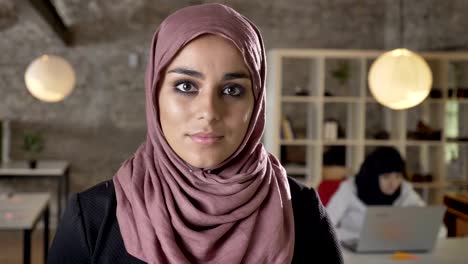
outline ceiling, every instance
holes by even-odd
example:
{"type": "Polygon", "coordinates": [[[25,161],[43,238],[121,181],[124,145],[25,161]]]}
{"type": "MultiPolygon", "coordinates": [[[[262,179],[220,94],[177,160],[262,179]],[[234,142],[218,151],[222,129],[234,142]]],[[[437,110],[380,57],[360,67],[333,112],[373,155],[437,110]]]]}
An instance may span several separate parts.
{"type": "MultiPolygon", "coordinates": [[[[56,0],[0,0],[0,34],[7,31],[6,35],[14,44],[40,38],[61,41],[69,46],[77,46],[131,39],[135,36],[149,36],[167,15],[184,6],[214,1],[206,0],[56,0]],[[46,8],[49,16],[42,14],[38,5],[46,8]],[[55,16],[50,16],[51,12],[55,12],[55,16]]],[[[396,23],[398,15],[390,15],[398,11],[395,0],[388,0],[377,3],[371,0],[364,1],[344,0],[318,0],[313,2],[316,7],[303,8],[310,5],[311,0],[296,0],[293,5],[285,0],[232,0],[228,1],[218,0],[220,2],[227,2],[241,13],[257,18],[256,23],[263,23],[265,35],[270,33],[272,41],[279,41],[288,37],[293,45],[314,46],[339,47],[367,47],[367,42],[362,44],[359,36],[371,37],[379,36],[384,44],[371,45],[371,47],[384,47],[386,43],[392,43],[398,28],[396,23]],[[309,28],[305,31],[291,32],[291,24],[295,24],[300,28],[309,28]],[[346,34],[353,31],[357,34],[346,34]],[[276,37],[281,34],[280,40],[276,37]],[[321,36],[326,33],[326,37],[321,36]]],[[[441,1],[414,1],[406,0],[406,42],[410,48],[429,50],[466,50],[468,39],[465,34],[468,23],[465,17],[468,7],[465,0],[441,1]]]]}
{"type": "Polygon", "coordinates": [[[17,13],[16,15],[15,5],[13,4],[13,0],[0,0],[0,31],[5,29],[13,25],[17,20],[17,13]]]}
{"type": "MultiPolygon", "coordinates": [[[[27,8],[35,10],[42,19],[47,20],[41,12],[45,9],[50,14],[51,11],[58,15],[53,19],[53,23],[59,23],[63,25],[65,30],[73,37],[68,45],[74,45],[85,44],[91,42],[109,41],[118,38],[120,38],[143,31],[153,31],[155,25],[159,24],[163,18],[173,11],[184,6],[204,2],[195,0],[176,1],[166,0],[124,0],[114,1],[92,0],[0,0],[0,32],[6,30],[20,23],[22,19],[36,19],[29,13],[23,14],[27,8]],[[39,2],[39,9],[37,6],[39,2]]],[[[54,26],[50,21],[47,21],[50,28],[44,28],[44,34],[56,34],[60,39],[62,36],[53,30],[54,26]]]]}

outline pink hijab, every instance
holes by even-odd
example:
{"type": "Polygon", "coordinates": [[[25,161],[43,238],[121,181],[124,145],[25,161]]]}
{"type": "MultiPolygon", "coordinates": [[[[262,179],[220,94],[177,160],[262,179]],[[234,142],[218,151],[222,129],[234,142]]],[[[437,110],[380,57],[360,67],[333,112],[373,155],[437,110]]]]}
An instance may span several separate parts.
{"type": "Polygon", "coordinates": [[[265,123],[265,56],[262,38],[254,24],[231,8],[220,4],[206,4],[183,8],[166,18],[154,34],[145,81],[147,129],[147,141],[141,145],[134,155],[125,162],[113,178],[117,197],[117,219],[126,249],[128,253],[148,263],[291,263],[294,247],[294,225],[290,193],[285,171],[276,159],[266,151],[260,142],[265,123]],[[204,169],[191,167],[173,151],[165,139],[158,119],[157,88],[166,67],[181,49],[189,42],[202,34],[215,34],[229,39],[238,47],[250,71],[254,90],[255,106],[245,138],[234,154],[215,168],[204,169]]]}

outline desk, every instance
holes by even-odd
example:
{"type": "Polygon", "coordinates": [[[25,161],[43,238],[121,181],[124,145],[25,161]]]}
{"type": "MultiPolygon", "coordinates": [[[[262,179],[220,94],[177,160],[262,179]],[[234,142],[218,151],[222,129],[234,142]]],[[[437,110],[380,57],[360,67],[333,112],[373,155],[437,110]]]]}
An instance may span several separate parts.
{"type": "Polygon", "coordinates": [[[57,181],[57,202],[58,206],[57,223],[58,225],[62,212],[62,204],[64,208],[69,195],[69,176],[70,166],[68,162],[64,161],[42,161],[38,161],[36,169],[29,169],[27,161],[13,161],[4,166],[0,166],[0,179],[15,178],[23,178],[46,179],[53,179],[57,181]],[[64,197],[61,196],[63,192],[64,197]]]}
{"type": "Polygon", "coordinates": [[[444,196],[444,203],[447,207],[447,211],[445,215],[444,221],[448,229],[448,235],[452,237],[453,236],[468,236],[468,192],[462,192],[458,193],[446,193],[444,196]]]}
{"type": "Polygon", "coordinates": [[[4,195],[0,197],[0,230],[23,230],[23,263],[27,264],[31,263],[31,234],[40,218],[43,217],[44,225],[44,264],[46,261],[48,252],[49,236],[49,206],[50,194],[44,193],[27,193],[19,194],[20,193],[9,196],[4,195]]]}
{"type": "Polygon", "coordinates": [[[426,253],[415,253],[414,255],[418,256],[418,260],[392,260],[391,257],[394,254],[359,254],[351,252],[347,249],[343,249],[344,264],[391,264],[396,263],[403,264],[407,263],[428,264],[466,264],[468,257],[468,238],[451,238],[449,239],[441,239],[436,242],[436,245],[433,251],[426,253]]]}

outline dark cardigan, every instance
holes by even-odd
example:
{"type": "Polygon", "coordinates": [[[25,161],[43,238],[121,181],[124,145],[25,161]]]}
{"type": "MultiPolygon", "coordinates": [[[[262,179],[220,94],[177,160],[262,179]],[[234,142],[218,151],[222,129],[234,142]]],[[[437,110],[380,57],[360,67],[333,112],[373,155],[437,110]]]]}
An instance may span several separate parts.
{"type": "MultiPolygon", "coordinates": [[[[125,248],[116,217],[116,199],[114,187],[112,180],[108,180],[80,193],[75,194],[71,197],[55,236],[49,255],[47,263],[77,263],[121,264],[145,263],[128,254],[125,248]]],[[[335,238],[334,231],[329,221],[325,210],[317,196],[316,192],[289,178],[294,215],[295,231],[295,244],[294,255],[292,263],[343,263],[341,252],[335,238]]]]}

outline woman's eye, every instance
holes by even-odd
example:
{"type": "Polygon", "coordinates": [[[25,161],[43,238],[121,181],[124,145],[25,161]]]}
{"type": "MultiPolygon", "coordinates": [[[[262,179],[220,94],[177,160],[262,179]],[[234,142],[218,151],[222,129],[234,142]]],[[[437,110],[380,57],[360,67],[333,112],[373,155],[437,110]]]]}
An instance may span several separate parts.
{"type": "Polygon", "coordinates": [[[223,94],[234,96],[241,96],[243,94],[244,90],[241,86],[228,86],[223,90],[223,94]]]}
{"type": "Polygon", "coordinates": [[[178,91],[186,93],[196,92],[196,88],[195,87],[192,83],[186,81],[175,84],[175,87],[178,91]]]}
{"type": "Polygon", "coordinates": [[[388,180],[390,179],[392,175],[387,173],[385,174],[383,174],[381,175],[383,179],[388,180]]]}

